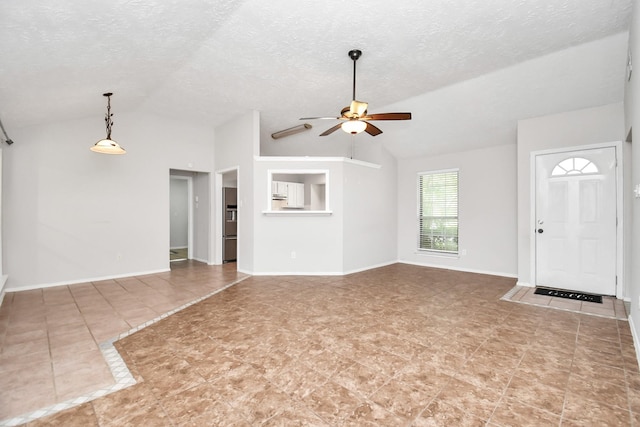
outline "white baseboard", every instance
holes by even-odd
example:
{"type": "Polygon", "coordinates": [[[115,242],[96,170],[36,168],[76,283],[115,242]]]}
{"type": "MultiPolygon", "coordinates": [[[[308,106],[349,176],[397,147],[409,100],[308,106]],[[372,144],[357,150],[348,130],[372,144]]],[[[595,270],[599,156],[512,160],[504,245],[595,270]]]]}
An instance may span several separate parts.
{"type": "Polygon", "coordinates": [[[516,285],[524,287],[528,287],[532,288],[536,286],[526,282],[517,281],[516,285]]]}
{"type": "Polygon", "coordinates": [[[630,314],[628,318],[628,319],[631,331],[635,349],[638,366],[640,367],[640,341],[637,332],[635,328],[633,319],[632,318],[630,314]]]}
{"type": "Polygon", "coordinates": [[[517,278],[517,274],[500,272],[480,270],[475,269],[459,268],[449,266],[445,266],[438,264],[422,263],[407,261],[400,260],[399,263],[441,269],[472,273],[504,277],[513,278],[517,278]]]}
{"type": "Polygon", "coordinates": [[[115,279],[130,277],[147,275],[167,272],[171,270],[167,268],[165,269],[137,272],[133,272],[122,274],[97,277],[74,280],[40,284],[36,285],[31,285],[15,288],[9,288],[5,290],[8,292],[17,292],[30,290],[47,288],[52,287],[69,285],[115,279]]]}
{"type": "Polygon", "coordinates": [[[369,270],[377,268],[385,267],[390,265],[398,263],[400,261],[394,260],[392,261],[386,262],[368,266],[366,267],[350,270],[347,271],[343,273],[345,275],[352,274],[369,270]]]}
{"type": "Polygon", "coordinates": [[[0,305],[1,307],[5,294],[5,289],[4,289],[7,282],[8,276],[9,275],[4,275],[0,276],[0,305]]]}
{"type": "MultiPolygon", "coordinates": [[[[345,274],[341,272],[254,272],[245,274],[250,274],[256,276],[341,276],[345,274]]],[[[241,272],[245,273],[244,271],[241,272]]]]}
{"type": "Polygon", "coordinates": [[[299,272],[301,271],[293,272],[258,272],[246,273],[256,276],[342,276],[352,274],[369,270],[383,267],[394,264],[399,262],[396,260],[391,261],[346,271],[338,272],[299,272]]]}
{"type": "MultiPolygon", "coordinates": [[[[352,270],[340,272],[281,272],[283,271],[275,272],[269,271],[257,272],[239,271],[246,274],[250,274],[256,276],[339,276],[351,274],[391,265],[397,263],[442,269],[465,272],[488,275],[512,278],[517,278],[517,275],[509,273],[486,271],[470,269],[466,269],[447,267],[441,265],[420,263],[397,260],[391,261],[352,270]]],[[[530,286],[530,285],[518,283],[523,286],[530,286]]]]}

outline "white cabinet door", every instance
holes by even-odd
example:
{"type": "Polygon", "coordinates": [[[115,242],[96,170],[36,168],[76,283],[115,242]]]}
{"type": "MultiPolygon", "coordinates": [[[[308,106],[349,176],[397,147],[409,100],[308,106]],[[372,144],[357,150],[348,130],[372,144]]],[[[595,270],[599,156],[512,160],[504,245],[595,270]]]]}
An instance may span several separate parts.
{"type": "Polygon", "coordinates": [[[304,184],[300,183],[296,183],[295,186],[296,197],[297,207],[304,208],[304,184]]]}
{"type": "Polygon", "coordinates": [[[288,194],[288,183],[286,182],[276,181],[272,181],[272,195],[283,196],[287,196],[288,194]]]}
{"type": "Polygon", "coordinates": [[[296,183],[288,182],[287,185],[287,206],[291,208],[304,208],[304,184],[300,183],[296,183]]]}

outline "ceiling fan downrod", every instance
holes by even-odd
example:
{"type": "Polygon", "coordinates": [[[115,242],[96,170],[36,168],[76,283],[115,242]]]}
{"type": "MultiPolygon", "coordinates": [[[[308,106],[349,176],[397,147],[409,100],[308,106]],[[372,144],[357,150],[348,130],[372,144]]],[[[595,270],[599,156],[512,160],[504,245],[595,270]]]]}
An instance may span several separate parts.
{"type": "Polygon", "coordinates": [[[353,61],[353,85],[352,100],[356,100],[356,62],[360,57],[362,54],[361,50],[355,49],[348,51],[349,58],[350,57],[353,61]]]}

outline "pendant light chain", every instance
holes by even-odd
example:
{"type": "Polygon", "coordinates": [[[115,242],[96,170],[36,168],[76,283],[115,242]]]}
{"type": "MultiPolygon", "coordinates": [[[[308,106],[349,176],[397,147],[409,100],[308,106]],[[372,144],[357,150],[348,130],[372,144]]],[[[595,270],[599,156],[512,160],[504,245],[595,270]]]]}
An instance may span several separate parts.
{"type": "Polygon", "coordinates": [[[106,139],[111,139],[111,131],[113,123],[113,120],[111,119],[113,115],[110,111],[111,108],[110,103],[110,99],[111,93],[107,93],[103,95],[106,96],[108,100],[107,105],[107,112],[105,116],[106,129],[107,135],[106,139]]]}

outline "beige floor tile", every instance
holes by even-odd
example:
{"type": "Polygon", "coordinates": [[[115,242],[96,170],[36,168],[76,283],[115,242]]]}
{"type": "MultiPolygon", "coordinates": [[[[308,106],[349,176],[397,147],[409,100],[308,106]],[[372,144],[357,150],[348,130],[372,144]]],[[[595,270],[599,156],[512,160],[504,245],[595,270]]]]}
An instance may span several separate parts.
{"type": "MultiPolygon", "coordinates": [[[[626,426],[640,406],[640,394],[634,392],[640,382],[631,332],[625,320],[615,320],[551,307],[551,299],[542,307],[498,300],[514,286],[513,279],[398,264],[342,277],[253,277],[114,343],[139,383],[133,386],[33,423],[72,425],[197,425],[210,424],[239,425],[396,425],[560,425],[583,425],[594,420],[606,424],[606,415],[626,426]]],[[[113,378],[96,345],[160,314],[242,277],[229,265],[212,267],[193,262],[172,263],[171,272],[8,295],[0,310],[0,325],[3,338],[0,357],[0,389],[9,388],[11,393],[0,392],[0,420],[113,384],[113,378]]],[[[616,310],[616,300],[601,307],[616,310]]],[[[528,291],[516,294],[530,299],[528,291]]]]}

